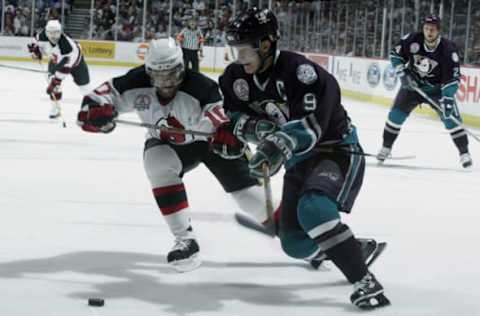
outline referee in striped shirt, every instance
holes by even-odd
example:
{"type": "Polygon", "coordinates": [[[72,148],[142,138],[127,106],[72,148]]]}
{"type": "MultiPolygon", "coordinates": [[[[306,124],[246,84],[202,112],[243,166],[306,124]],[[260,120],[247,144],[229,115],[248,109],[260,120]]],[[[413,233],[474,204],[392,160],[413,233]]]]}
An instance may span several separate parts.
{"type": "Polygon", "coordinates": [[[203,45],[204,39],[201,30],[197,28],[196,21],[192,19],[187,23],[188,27],[184,28],[177,36],[177,40],[180,44],[182,48],[185,67],[189,68],[196,72],[199,72],[199,57],[203,59],[203,45]]]}

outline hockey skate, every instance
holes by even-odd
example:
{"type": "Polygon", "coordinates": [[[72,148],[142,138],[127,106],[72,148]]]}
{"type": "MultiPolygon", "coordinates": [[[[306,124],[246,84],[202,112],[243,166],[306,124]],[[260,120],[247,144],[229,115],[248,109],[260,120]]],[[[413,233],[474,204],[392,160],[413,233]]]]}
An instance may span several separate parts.
{"type": "Polygon", "coordinates": [[[378,282],[373,274],[367,271],[367,274],[359,281],[354,284],[354,291],[350,298],[351,302],[355,305],[361,309],[366,310],[374,309],[380,307],[390,305],[390,302],[384,294],[384,290],[382,285],[378,282]]]}
{"type": "Polygon", "coordinates": [[[199,256],[199,246],[195,239],[191,238],[187,239],[177,237],[174,246],[167,256],[167,262],[174,267],[173,268],[179,272],[186,272],[191,271],[197,268],[201,263],[199,256]]]}
{"type": "Polygon", "coordinates": [[[473,161],[470,154],[469,153],[465,153],[460,155],[460,161],[462,165],[463,168],[471,168],[473,164],[473,161]]]}
{"type": "Polygon", "coordinates": [[[385,160],[389,158],[391,155],[391,148],[383,147],[382,147],[376,157],[378,161],[379,164],[383,164],[385,160]]]}
{"type": "Polygon", "coordinates": [[[50,111],[49,116],[50,119],[54,119],[60,117],[61,113],[61,109],[59,105],[55,102],[56,103],[52,103],[52,107],[50,111]]]}

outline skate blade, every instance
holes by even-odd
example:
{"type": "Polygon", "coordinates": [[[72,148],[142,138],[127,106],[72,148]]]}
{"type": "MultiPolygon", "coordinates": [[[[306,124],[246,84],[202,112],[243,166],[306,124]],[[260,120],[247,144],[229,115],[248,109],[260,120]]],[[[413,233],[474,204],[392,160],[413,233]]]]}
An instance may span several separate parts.
{"type": "Polygon", "coordinates": [[[194,255],[187,259],[174,261],[174,262],[169,263],[177,272],[182,273],[188,272],[194,270],[200,266],[202,261],[201,260],[198,254],[194,254],[194,255]]]}

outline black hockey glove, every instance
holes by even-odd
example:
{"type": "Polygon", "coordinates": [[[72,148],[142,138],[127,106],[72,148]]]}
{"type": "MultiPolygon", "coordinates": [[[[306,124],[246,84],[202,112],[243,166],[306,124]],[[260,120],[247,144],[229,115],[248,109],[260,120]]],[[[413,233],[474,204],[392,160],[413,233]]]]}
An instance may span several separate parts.
{"type": "Polygon", "coordinates": [[[446,120],[447,119],[452,118],[450,117],[454,114],[455,106],[455,99],[453,98],[444,96],[440,99],[441,113],[442,119],[446,120]]]}
{"type": "Polygon", "coordinates": [[[236,159],[241,157],[244,155],[247,148],[247,145],[235,136],[232,131],[232,126],[229,124],[225,124],[216,129],[214,136],[210,140],[210,147],[212,151],[221,157],[225,159],[236,159]]]}
{"type": "Polygon", "coordinates": [[[291,158],[296,144],[294,140],[286,134],[282,132],[278,132],[269,135],[258,145],[256,153],[252,157],[249,162],[250,174],[255,177],[263,177],[263,169],[262,167],[265,162],[270,166],[270,176],[272,176],[278,172],[285,161],[291,158]]]}
{"type": "Polygon", "coordinates": [[[241,140],[248,143],[258,144],[261,141],[268,135],[273,133],[278,130],[276,123],[267,119],[253,118],[247,115],[242,115],[237,121],[235,125],[233,133],[241,140]]]}
{"type": "Polygon", "coordinates": [[[81,110],[78,114],[77,119],[77,123],[84,131],[89,132],[98,133],[100,132],[105,133],[109,133],[115,129],[116,125],[114,120],[118,115],[118,113],[113,105],[107,104],[103,105],[95,104],[84,104],[81,110]]]}
{"type": "Polygon", "coordinates": [[[423,81],[422,80],[417,73],[410,69],[407,68],[402,71],[398,73],[398,74],[400,78],[402,87],[409,90],[414,90],[415,88],[419,88],[419,86],[421,86],[423,81]]]}

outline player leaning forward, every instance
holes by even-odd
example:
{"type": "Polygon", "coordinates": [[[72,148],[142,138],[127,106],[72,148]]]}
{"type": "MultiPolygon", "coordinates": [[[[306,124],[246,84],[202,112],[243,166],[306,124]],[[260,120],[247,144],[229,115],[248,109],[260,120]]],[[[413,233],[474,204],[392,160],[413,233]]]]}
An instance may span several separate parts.
{"type": "Polygon", "coordinates": [[[37,34],[33,42],[27,46],[34,59],[41,60],[44,53],[49,57],[48,70],[49,81],[46,92],[52,101],[52,107],[49,118],[57,118],[60,114],[59,102],[62,98],[61,85],[63,80],[70,74],[71,74],[75,83],[79,88],[81,94],[86,96],[90,91],[89,83],[90,81],[88,68],[81,51],[80,47],[74,40],[63,33],[61,25],[58,20],[49,20],[44,30],[37,34]]]}
{"type": "Polygon", "coordinates": [[[340,88],[334,77],[313,62],[298,54],[277,49],[278,29],[277,21],[272,11],[253,8],[237,16],[227,29],[227,42],[233,49],[237,62],[228,66],[220,80],[220,87],[224,96],[224,107],[235,123],[234,133],[240,139],[258,144],[256,153],[249,162],[251,174],[262,176],[262,164],[269,163],[271,174],[275,174],[284,163],[285,169],[280,220],[280,236],[282,247],[287,254],[296,258],[307,258],[313,255],[321,248],[354,286],[354,291],[351,297],[352,303],[361,308],[369,309],[389,304],[383,293],[383,287],[365,265],[359,243],[350,228],[340,220],[340,212],[350,212],[363,181],[365,163],[355,129],[341,104],[340,88]]]}
{"type": "Polygon", "coordinates": [[[389,157],[394,143],[400,132],[401,127],[411,112],[421,103],[429,103],[413,89],[417,88],[423,90],[431,99],[441,106],[441,111],[436,110],[459,152],[461,165],[465,168],[471,167],[473,162],[468,149],[468,140],[465,130],[451,119],[452,117],[461,122],[462,120],[455,99],[455,95],[458,89],[460,81],[460,69],[458,52],[454,43],[440,36],[441,26],[441,19],[435,15],[425,17],[422,32],[408,34],[393,48],[390,54],[390,60],[401,80],[402,85],[395,99],[384,128],[383,137],[383,145],[377,156],[378,160],[382,162],[389,157]]]}
{"type": "MultiPolygon", "coordinates": [[[[120,113],[136,111],[142,122],[164,126],[206,132],[216,132],[217,128],[229,121],[223,110],[223,102],[217,83],[200,73],[185,69],[182,52],[173,39],[160,39],[151,42],[146,57],[146,64],[133,69],[126,74],[106,82],[84,98],[81,110],[78,115],[78,122],[84,131],[108,133],[115,128],[114,118],[120,113]]],[[[213,138],[208,140],[205,136],[194,136],[149,129],[144,148],[144,167],[151,184],[153,194],[158,206],[175,238],[175,245],[166,258],[178,271],[190,271],[200,264],[198,243],[191,225],[189,204],[182,178],[184,174],[194,168],[200,163],[204,163],[221,184],[226,192],[230,193],[241,209],[248,212],[261,222],[265,221],[267,216],[263,207],[264,203],[263,192],[256,179],[249,175],[248,163],[244,153],[246,146],[225,129],[219,129],[213,138]]]]}

